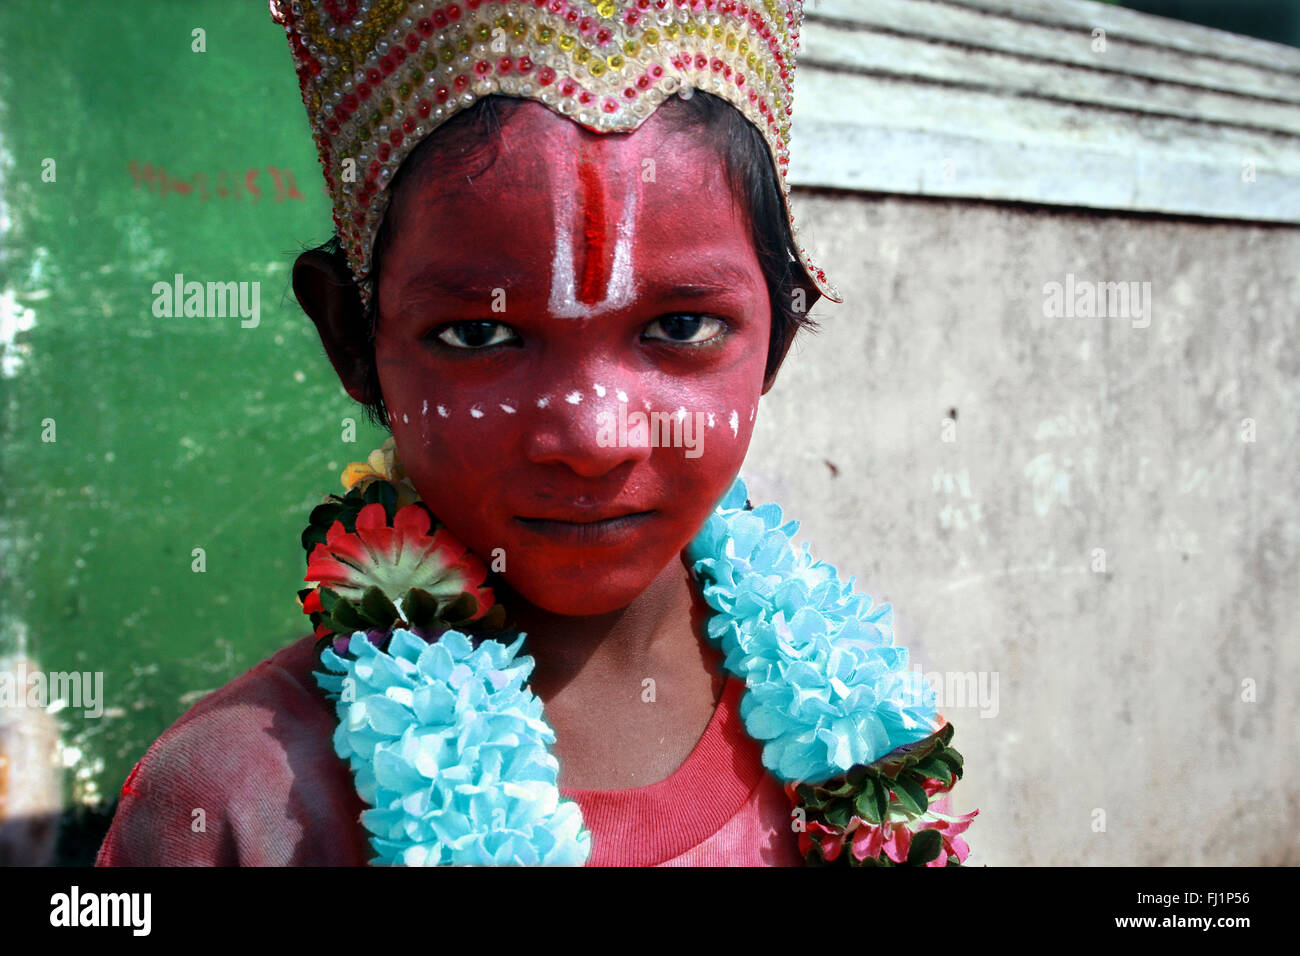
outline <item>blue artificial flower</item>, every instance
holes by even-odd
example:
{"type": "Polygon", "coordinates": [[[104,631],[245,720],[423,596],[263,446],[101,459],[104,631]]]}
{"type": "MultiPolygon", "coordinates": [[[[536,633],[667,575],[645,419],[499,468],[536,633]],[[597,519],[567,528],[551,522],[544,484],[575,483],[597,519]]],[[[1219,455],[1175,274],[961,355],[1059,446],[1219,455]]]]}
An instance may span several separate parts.
{"type": "Polygon", "coordinates": [[[841,775],[855,765],[868,764],[901,746],[924,738],[938,727],[934,692],[919,673],[909,670],[907,650],[894,644],[890,605],[873,606],[869,596],[853,593],[854,577],[844,583],[833,566],[813,559],[806,543],[798,550],[790,543],[799,522],[783,522],[780,506],[769,503],[744,511],[748,492],[739,476],[686,551],[707,603],[718,612],[708,621],[707,636],[724,653],[724,666],[748,685],[739,710],[749,734],[762,743],[763,766],[783,780],[820,783],[841,775]]]}
{"type": "Polygon", "coordinates": [[[561,799],[557,785],[558,763],[548,748],[555,734],[542,717],[542,702],[525,686],[534,660],[515,656],[524,641],[523,633],[509,646],[487,639],[475,647],[466,635],[450,629],[432,644],[401,628],[394,631],[385,652],[359,631],[348,639],[346,657],[326,647],[320,659],[333,673],[316,673],[317,681],[335,703],[340,722],[334,734],[334,750],[352,766],[359,796],[371,807],[360,817],[378,854],[375,865],[583,865],[591,852],[591,840],[575,803],[561,799]]]}

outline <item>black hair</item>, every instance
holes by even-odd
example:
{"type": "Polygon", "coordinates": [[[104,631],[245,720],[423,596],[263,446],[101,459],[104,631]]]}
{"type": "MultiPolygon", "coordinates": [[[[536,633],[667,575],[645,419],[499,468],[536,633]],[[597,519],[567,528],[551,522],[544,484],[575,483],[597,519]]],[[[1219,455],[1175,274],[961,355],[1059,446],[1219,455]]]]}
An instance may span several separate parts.
{"type": "MultiPolygon", "coordinates": [[[[728,184],[735,198],[746,199],[754,246],[770,295],[771,329],[765,379],[776,373],[790,343],[800,329],[818,330],[816,323],[796,306],[819,294],[808,288],[782,201],[780,185],[770,153],[762,134],[728,100],[698,89],[684,99],[677,93],[656,110],[678,130],[700,131],[719,148],[728,184]],[[805,294],[795,295],[801,286],[805,294]]],[[[455,150],[460,161],[482,155],[491,163],[493,145],[502,120],[527,100],[494,94],[480,99],[424,139],[404,161],[387,190],[394,196],[404,179],[440,165],[430,153],[443,156],[455,150]]],[[[378,318],[378,277],[396,216],[386,214],[373,244],[371,270],[373,295],[363,318],[367,330],[362,394],[369,419],[378,427],[392,431],[383,401],[374,354],[374,341],[378,318]]],[[[315,250],[333,256],[344,275],[350,274],[345,254],[337,235],[315,250]]]]}

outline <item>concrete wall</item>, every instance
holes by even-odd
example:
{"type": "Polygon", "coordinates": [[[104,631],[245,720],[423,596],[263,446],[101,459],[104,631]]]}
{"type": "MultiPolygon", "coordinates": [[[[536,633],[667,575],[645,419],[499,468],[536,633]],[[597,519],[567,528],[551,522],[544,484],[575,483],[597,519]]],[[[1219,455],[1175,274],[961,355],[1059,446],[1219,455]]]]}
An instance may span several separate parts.
{"type": "Polygon", "coordinates": [[[940,698],[968,763],[954,806],[982,811],[968,835],[974,864],[1300,864],[1300,792],[1296,772],[1300,648],[1297,481],[1300,465],[1299,228],[949,200],[801,192],[794,200],[806,240],[847,301],[813,309],[824,330],[796,345],[773,392],[764,399],[746,469],[754,500],[775,500],[803,523],[800,535],[875,598],[895,603],[897,634],[926,672],[975,673],[989,700],[940,698]],[[1078,279],[1150,282],[1149,317],[1046,317],[1044,287],[1078,279]]]}

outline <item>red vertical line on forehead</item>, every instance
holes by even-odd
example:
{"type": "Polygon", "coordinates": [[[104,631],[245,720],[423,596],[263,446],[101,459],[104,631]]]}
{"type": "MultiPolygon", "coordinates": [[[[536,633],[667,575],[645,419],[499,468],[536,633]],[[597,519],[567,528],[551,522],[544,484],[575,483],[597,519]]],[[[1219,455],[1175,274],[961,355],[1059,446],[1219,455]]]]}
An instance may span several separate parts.
{"type": "Polygon", "coordinates": [[[601,300],[603,292],[607,288],[609,273],[604,193],[596,168],[591,159],[589,142],[583,142],[580,154],[578,167],[583,215],[583,227],[585,242],[581,253],[580,280],[576,295],[577,302],[594,304],[601,300]]]}

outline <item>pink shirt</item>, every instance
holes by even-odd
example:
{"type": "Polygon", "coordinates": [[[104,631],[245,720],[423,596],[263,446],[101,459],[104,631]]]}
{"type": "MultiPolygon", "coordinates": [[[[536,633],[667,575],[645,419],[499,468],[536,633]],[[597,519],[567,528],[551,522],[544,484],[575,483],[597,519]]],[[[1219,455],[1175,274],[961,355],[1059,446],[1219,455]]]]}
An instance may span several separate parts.
{"type": "MultiPolygon", "coordinates": [[[[365,806],[355,792],[351,772],[332,749],[335,713],[310,676],[320,665],[309,635],[197,703],[152,745],[124,784],[118,810],[96,861],[100,866],[207,865],[277,866],[288,865],[361,866],[372,856],[367,834],[358,819],[365,806]]],[[[744,684],[730,677],[706,730],[684,762],[668,778],[648,786],[621,790],[561,790],[578,804],[594,841],[589,866],[798,865],[802,862],[791,826],[791,806],[780,784],[762,769],[759,747],[745,732],[737,709],[744,684]]]]}

